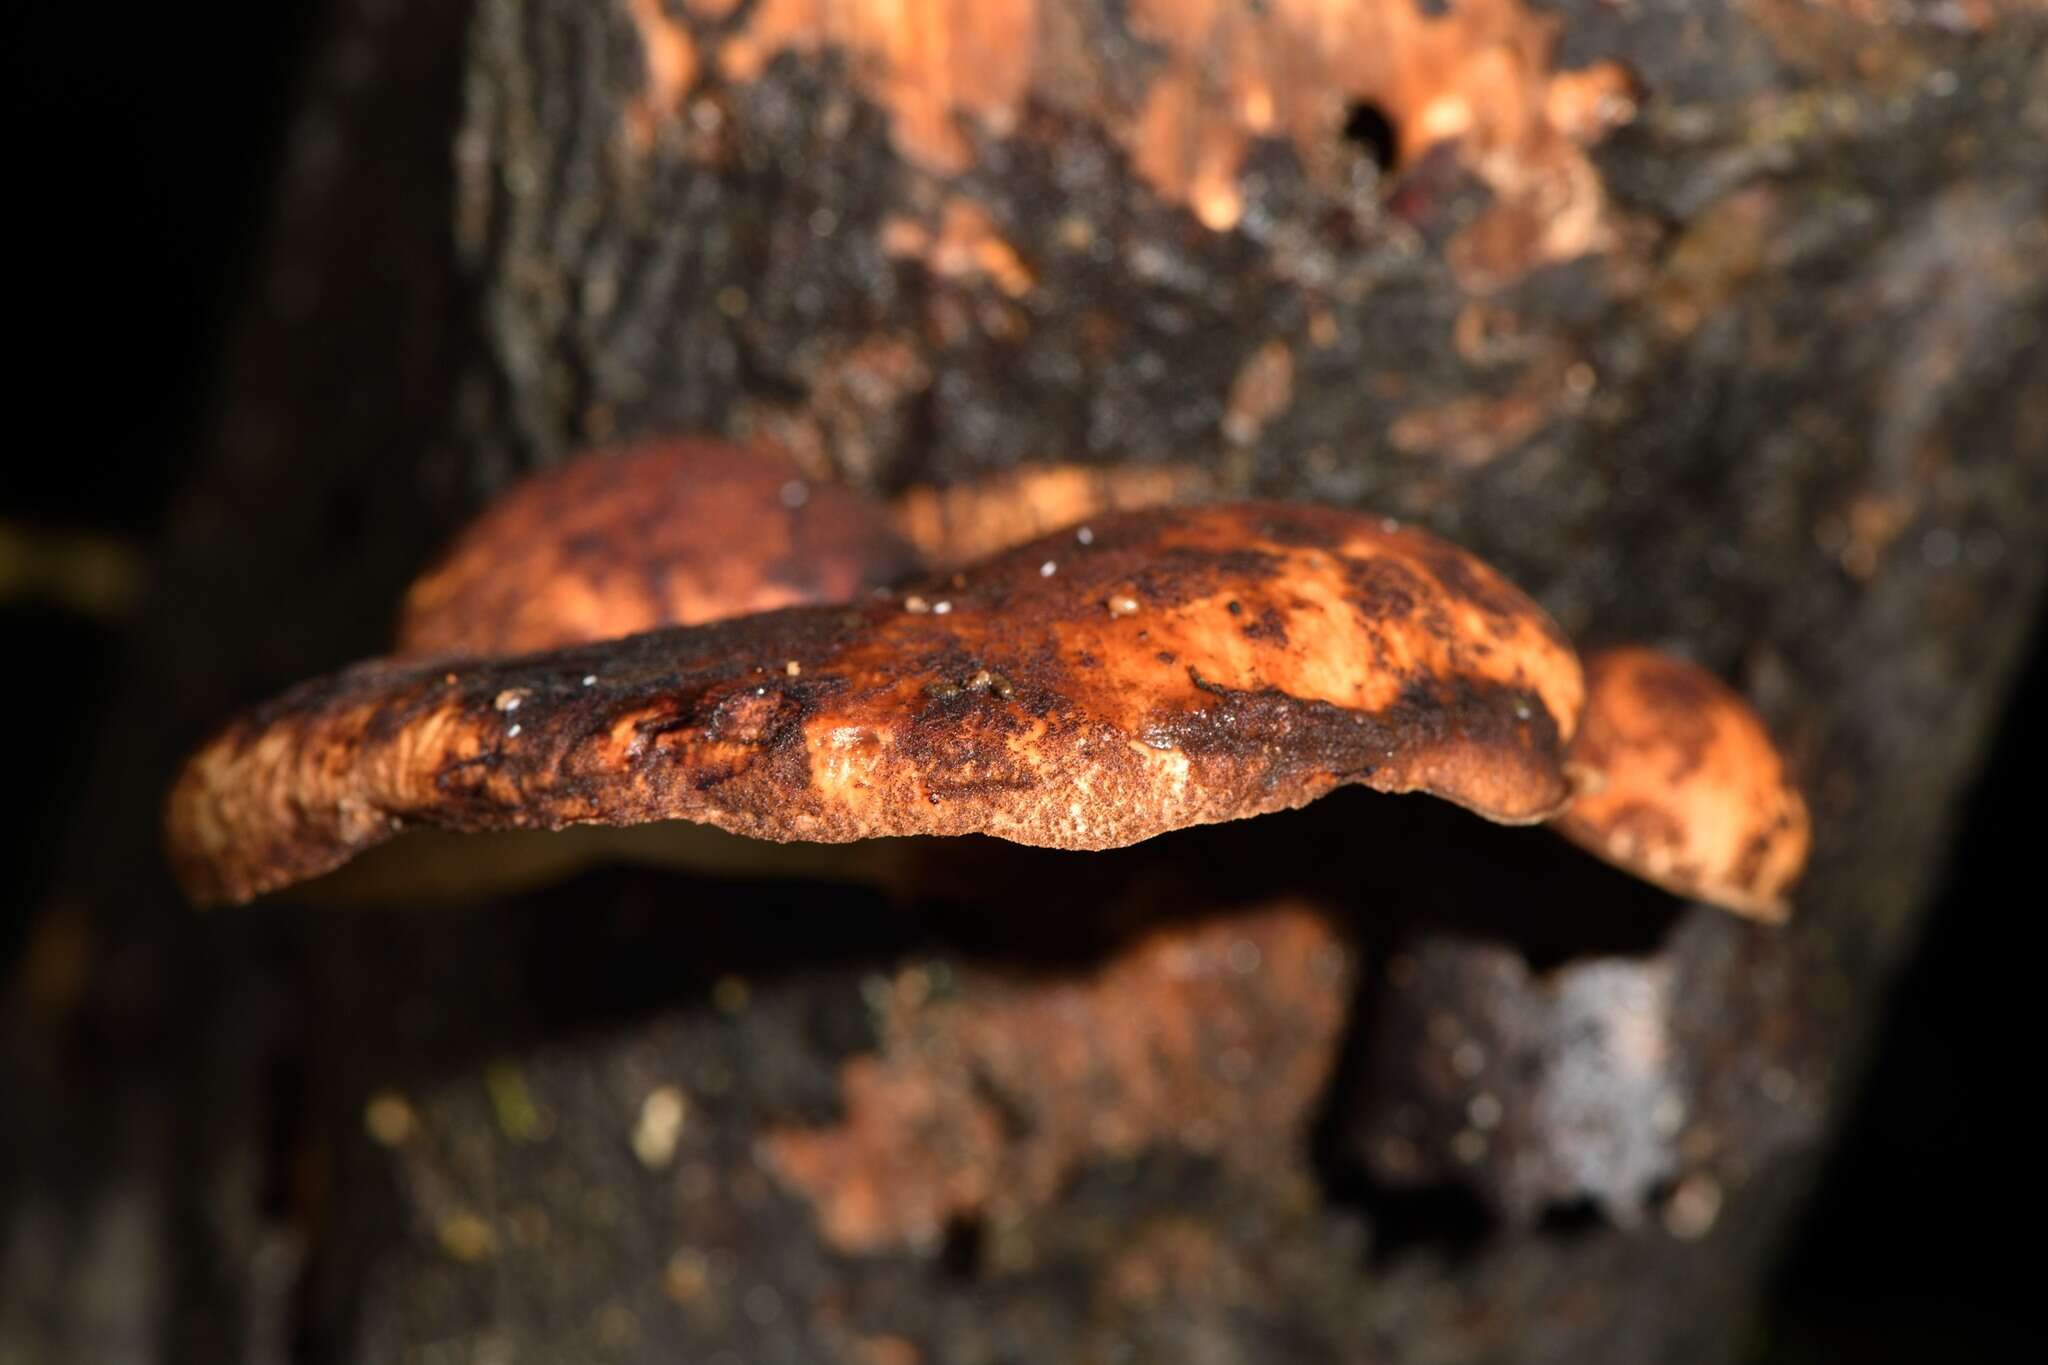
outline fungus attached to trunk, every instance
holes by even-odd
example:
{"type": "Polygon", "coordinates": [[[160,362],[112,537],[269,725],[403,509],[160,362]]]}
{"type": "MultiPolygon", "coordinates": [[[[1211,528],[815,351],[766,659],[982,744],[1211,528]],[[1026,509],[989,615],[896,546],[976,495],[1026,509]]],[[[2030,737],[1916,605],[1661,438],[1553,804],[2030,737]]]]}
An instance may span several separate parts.
{"type": "Polygon", "coordinates": [[[1301,805],[1339,784],[1434,793],[1504,823],[1550,819],[1568,839],[1661,887],[1760,919],[1780,921],[1810,842],[1806,810],[1761,722],[1737,696],[1693,666],[1635,647],[1599,655],[1583,683],[1576,657],[1538,607],[1469,555],[1419,531],[1332,508],[1254,504],[1111,511],[1202,497],[1207,486],[1189,470],[1035,467],[948,489],[911,489],[889,506],[834,485],[808,483],[778,452],[683,437],[582,458],[520,484],[488,508],[405,598],[397,655],[300,688],[231,727],[193,759],[171,796],[172,860],[197,900],[240,900],[324,872],[408,827],[472,830],[636,825],[675,817],[767,840],[837,843],[884,835],[979,833],[1070,850],[1119,846],[1182,827],[1301,805]],[[1007,551],[1013,538],[1080,517],[1081,523],[1007,551]],[[881,595],[924,563],[948,571],[881,595]]]}
{"type": "Polygon", "coordinates": [[[917,553],[890,529],[885,512],[841,485],[809,482],[779,451],[699,438],[652,440],[619,452],[585,455],[519,484],[490,505],[456,540],[438,564],[411,587],[401,610],[397,652],[403,656],[513,654],[618,637],[662,626],[693,624],[790,605],[843,599],[914,573],[917,553]]]}
{"type": "Polygon", "coordinates": [[[1623,646],[1596,654],[1586,663],[1587,705],[1567,758],[1584,789],[1554,824],[1561,833],[1590,852],[1661,887],[1767,922],[1780,923],[1789,915],[1788,894],[1803,869],[1810,842],[1808,811],[1761,719],[1741,697],[1695,665],[1645,648],[1623,646]]]}
{"type": "Polygon", "coordinates": [[[412,825],[468,830],[687,819],[764,839],[838,842],[885,835],[981,833],[1052,848],[1091,849],[1129,844],[1172,829],[1299,806],[1342,784],[1436,794],[1498,821],[1529,823],[1555,815],[1570,795],[1561,760],[1581,710],[1582,684],[1575,654],[1540,609],[1481,562],[1432,536],[1359,514],[1308,505],[1238,504],[1115,514],[876,601],[787,609],[508,660],[373,662],[299,688],[233,724],[191,759],[169,799],[172,861],[196,900],[236,902],[327,870],[412,825]]]}
{"type": "Polygon", "coordinates": [[[1212,482],[1204,471],[1189,465],[1088,466],[1075,464],[1039,464],[946,486],[917,486],[904,491],[889,507],[893,525],[935,569],[947,569],[975,562],[1052,531],[1077,526],[1106,513],[1199,502],[1211,495],[1212,482]]]}

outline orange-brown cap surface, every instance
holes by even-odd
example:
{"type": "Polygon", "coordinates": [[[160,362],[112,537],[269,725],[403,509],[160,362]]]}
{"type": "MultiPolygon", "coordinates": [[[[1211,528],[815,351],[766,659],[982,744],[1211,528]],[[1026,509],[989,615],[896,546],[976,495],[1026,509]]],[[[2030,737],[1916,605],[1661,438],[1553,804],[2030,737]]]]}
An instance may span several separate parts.
{"type": "Polygon", "coordinates": [[[933,567],[945,569],[979,561],[1008,548],[1103,514],[1202,501],[1211,495],[1212,484],[1204,470],[1184,465],[1095,467],[1075,464],[1030,465],[957,484],[916,486],[900,494],[890,507],[893,523],[933,567]]]}
{"type": "Polygon", "coordinates": [[[1553,816],[1569,796],[1560,758],[1584,699],[1576,655],[1537,606],[1475,558],[1425,533],[1328,507],[1243,504],[1116,514],[880,601],[790,609],[533,656],[462,664],[371,663],[297,689],[232,725],[192,758],[172,794],[167,818],[174,863],[195,899],[240,900],[328,869],[411,824],[473,829],[690,819],[763,839],[838,842],[882,835],[985,833],[1027,844],[1082,850],[1124,845],[1176,828],[1300,806],[1341,783],[1437,794],[1499,821],[1530,822],[1553,816]]]}
{"type": "Polygon", "coordinates": [[[886,511],[841,486],[806,482],[786,457],[772,447],[745,447],[703,438],[671,438],[584,456],[525,480],[488,506],[405,596],[398,632],[399,655],[520,653],[618,637],[666,625],[692,624],[801,603],[845,600],[870,587],[898,581],[917,570],[916,553],[889,528],[886,511]]]}
{"type": "Polygon", "coordinates": [[[1567,759],[1586,789],[1554,823],[1561,833],[1597,856],[1674,892],[1768,922],[1783,922],[1789,911],[1787,896],[1804,867],[1810,841],[1808,810],[1763,722],[1741,697],[1697,666],[1644,647],[1622,647],[1598,653],[1586,665],[1587,704],[1567,759]]]}

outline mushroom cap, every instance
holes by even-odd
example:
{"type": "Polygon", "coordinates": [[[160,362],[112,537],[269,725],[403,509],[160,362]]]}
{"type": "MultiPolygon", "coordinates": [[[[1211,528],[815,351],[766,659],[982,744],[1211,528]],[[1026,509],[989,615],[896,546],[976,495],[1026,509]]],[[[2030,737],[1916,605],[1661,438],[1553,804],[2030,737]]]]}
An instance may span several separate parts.
{"type": "Polygon", "coordinates": [[[1587,789],[1553,823],[1563,835],[1602,859],[1675,893],[1767,922],[1783,922],[1789,913],[1788,894],[1804,868],[1811,837],[1808,809],[1761,719],[1741,697],[1698,666],[1641,646],[1601,651],[1586,662],[1587,705],[1566,760],[1587,789]]]}
{"type": "Polygon", "coordinates": [[[917,485],[899,494],[889,509],[894,527],[936,569],[949,569],[975,562],[1048,533],[1109,513],[1204,501],[1211,495],[1213,485],[1205,470],[1180,464],[1091,466],[1075,464],[1033,464],[949,485],[917,485]]]}
{"type": "Polygon", "coordinates": [[[408,592],[401,608],[397,655],[521,653],[623,636],[662,626],[692,624],[802,603],[844,600],[867,588],[901,580],[920,568],[915,551],[890,529],[885,511],[842,485],[808,482],[778,449],[699,438],[665,438],[580,457],[520,482],[488,506],[408,592]]]}
{"type": "Polygon", "coordinates": [[[232,724],[191,759],[169,798],[169,843],[176,871],[197,901],[238,901],[324,871],[411,825],[482,829],[686,819],[765,839],[842,842],[873,836],[987,834],[1038,846],[1090,850],[1133,843],[1169,830],[1300,806],[1341,784],[1433,793],[1501,822],[1534,822],[1556,814],[1570,795],[1561,760],[1584,698],[1577,656],[1538,606],[1472,556],[1421,531],[1334,508],[1251,503],[1116,514],[882,600],[788,609],[547,653],[458,665],[375,661],[298,688],[232,724]]]}

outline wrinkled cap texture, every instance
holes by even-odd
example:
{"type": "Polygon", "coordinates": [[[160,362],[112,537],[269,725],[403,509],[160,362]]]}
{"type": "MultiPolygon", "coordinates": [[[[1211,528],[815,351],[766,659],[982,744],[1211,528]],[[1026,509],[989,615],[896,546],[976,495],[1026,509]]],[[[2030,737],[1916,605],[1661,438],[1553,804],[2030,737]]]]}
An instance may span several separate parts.
{"type": "Polygon", "coordinates": [[[1568,757],[1586,789],[1555,822],[1557,830],[1586,850],[1665,889],[1767,922],[1782,922],[1789,913],[1789,895],[1804,867],[1811,839],[1808,810],[1763,722],[1742,698],[1702,669],[1688,662],[1642,647],[1621,647],[1597,653],[1586,664],[1587,705],[1568,757]]]}
{"type": "Polygon", "coordinates": [[[889,527],[886,511],[841,485],[806,481],[779,451],[700,438],[670,438],[578,458],[526,480],[489,505],[408,593],[400,613],[398,655],[519,653],[623,636],[662,626],[693,624],[801,603],[842,600],[911,575],[920,566],[915,551],[889,527]]]}
{"type": "Polygon", "coordinates": [[[874,601],[788,609],[547,653],[469,662],[375,661],[298,688],[232,724],[191,759],[169,799],[169,844],[179,877],[198,901],[238,901],[324,871],[412,825],[469,830],[686,819],[769,840],[840,842],[876,836],[981,834],[1067,850],[1123,846],[1173,829],[1299,806],[1341,784],[1436,794],[1498,821],[1535,822],[1556,814],[1570,795],[1560,759],[1584,700],[1576,655],[1541,609],[1481,562],[1429,534],[1352,512],[1313,506],[1234,504],[1113,514],[874,601]]]}

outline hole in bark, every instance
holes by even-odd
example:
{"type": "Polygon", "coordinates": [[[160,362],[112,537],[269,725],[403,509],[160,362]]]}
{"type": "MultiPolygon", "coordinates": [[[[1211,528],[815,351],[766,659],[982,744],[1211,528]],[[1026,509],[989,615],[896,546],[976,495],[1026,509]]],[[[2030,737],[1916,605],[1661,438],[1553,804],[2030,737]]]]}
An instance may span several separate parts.
{"type": "Polygon", "coordinates": [[[980,1218],[957,1216],[948,1221],[942,1234],[939,1263],[948,1276],[959,1279],[972,1279],[977,1276],[983,1259],[984,1228],[980,1218]]]}
{"type": "Polygon", "coordinates": [[[1407,1189],[1374,1188],[1363,1202],[1370,1211],[1373,1229],[1371,1260],[1382,1267],[1398,1263],[1415,1251],[1432,1251],[1457,1263],[1475,1256],[1500,1229],[1500,1221],[1475,1190],[1459,1182],[1444,1181],[1407,1189]]]}
{"type": "Polygon", "coordinates": [[[1397,130],[1387,112],[1378,104],[1368,101],[1360,101],[1349,106],[1343,128],[1343,137],[1371,158],[1382,171],[1394,169],[1398,151],[1397,130]]]}
{"type": "Polygon", "coordinates": [[[1590,1198],[1554,1202],[1543,1210],[1536,1225],[1539,1234],[1561,1239],[1572,1239],[1598,1232],[1609,1226],[1609,1220],[1598,1202],[1590,1198]]]}

